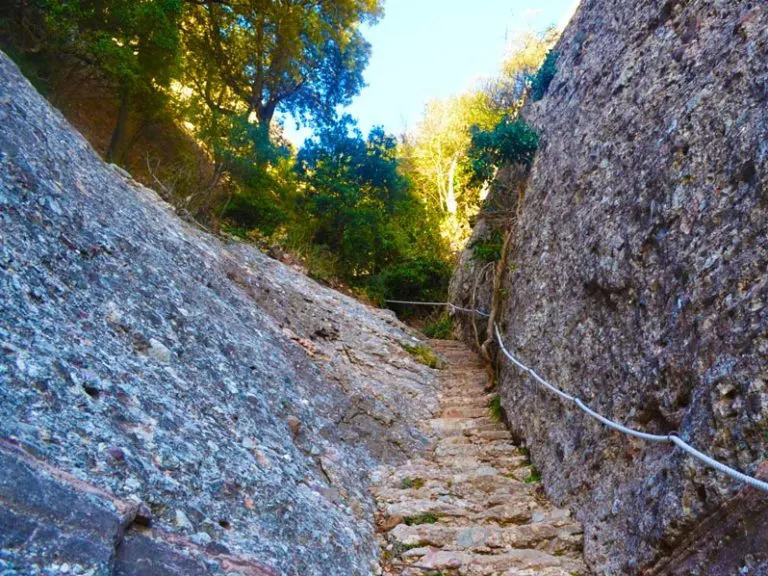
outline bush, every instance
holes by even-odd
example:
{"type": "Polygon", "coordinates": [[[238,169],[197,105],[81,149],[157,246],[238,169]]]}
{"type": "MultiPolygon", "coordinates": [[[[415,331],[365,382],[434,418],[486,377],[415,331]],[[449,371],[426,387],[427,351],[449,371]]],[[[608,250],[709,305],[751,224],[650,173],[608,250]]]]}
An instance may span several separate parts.
{"type": "Polygon", "coordinates": [[[542,479],[541,473],[533,464],[530,468],[530,473],[528,477],[524,478],[524,482],[527,484],[536,483],[540,482],[542,479]]]}
{"type": "Polygon", "coordinates": [[[503,246],[503,236],[499,230],[493,232],[490,238],[478,240],[472,244],[472,258],[485,263],[496,262],[501,259],[501,253],[503,246]]]}
{"type": "Polygon", "coordinates": [[[434,369],[442,369],[444,366],[433,350],[426,346],[421,344],[412,345],[403,342],[400,346],[418,361],[427,366],[434,369]]]}
{"type": "Polygon", "coordinates": [[[423,331],[428,338],[447,340],[445,339],[452,339],[452,330],[453,326],[451,317],[447,314],[441,314],[437,320],[426,325],[423,331]]]}
{"type": "Polygon", "coordinates": [[[503,421],[504,417],[504,413],[503,408],[501,402],[501,396],[497,395],[493,397],[489,406],[490,417],[494,420],[498,422],[503,421]]]}
{"type": "Polygon", "coordinates": [[[473,127],[471,145],[468,153],[470,158],[472,170],[472,180],[476,182],[486,182],[493,177],[496,169],[506,164],[521,164],[527,166],[532,163],[539,144],[539,135],[521,119],[514,119],[506,117],[490,131],[484,131],[473,127]]]}
{"type": "Polygon", "coordinates": [[[557,71],[557,65],[558,54],[555,50],[550,50],[544,60],[541,66],[535,75],[531,79],[531,89],[530,93],[532,101],[537,101],[542,99],[546,93],[557,71]]]}
{"type": "Polygon", "coordinates": [[[410,517],[405,517],[404,522],[407,526],[411,526],[427,524],[436,524],[439,520],[438,516],[430,513],[426,513],[421,515],[410,517]]]}
{"type": "Polygon", "coordinates": [[[339,256],[324,245],[311,246],[306,256],[306,260],[308,275],[312,278],[322,283],[333,286],[339,282],[339,256]]]}
{"type": "Polygon", "coordinates": [[[372,297],[420,301],[445,301],[447,297],[447,289],[453,269],[447,262],[428,256],[421,256],[390,266],[379,275],[371,280],[369,287],[372,297]]]}
{"type": "Polygon", "coordinates": [[[265,235],[269,236],[275,232],[277,228],[287,222],[289,216],[279,201],[266,195],[250,191],[236,193],[225,208],[223,216],[232,224],[231,228],[240,228],[250,230],[257,228],[265,235]]]}

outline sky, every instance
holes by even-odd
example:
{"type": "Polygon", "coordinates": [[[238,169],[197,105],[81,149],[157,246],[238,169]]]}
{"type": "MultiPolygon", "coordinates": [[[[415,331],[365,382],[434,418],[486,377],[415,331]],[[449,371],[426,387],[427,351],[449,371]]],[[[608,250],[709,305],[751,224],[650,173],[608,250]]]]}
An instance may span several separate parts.
{"type": "MultiPolygon", "coordinates": [[[[573,0],[384,0],[385,16],[376,26],[364,28],[364,35],[372,45],[372,55],[364,75],[367,85],[346,111],[358,119],[361,130],[366,134],[373,125],[383,125],[388,133],[401,134],[404,130],[415,128],[428,101],[434,98],[446,98],[467,91],[480,80],[497,72],[509,41],[516,35],[529,30],[538,32],[553,24],[561,26],[568,20],[579,1],[573,0]]],[[[298,144],[309,133],[305,130],[295,131],[295,122],[288,118],[285,123],[288,137],[298,144]]]]}

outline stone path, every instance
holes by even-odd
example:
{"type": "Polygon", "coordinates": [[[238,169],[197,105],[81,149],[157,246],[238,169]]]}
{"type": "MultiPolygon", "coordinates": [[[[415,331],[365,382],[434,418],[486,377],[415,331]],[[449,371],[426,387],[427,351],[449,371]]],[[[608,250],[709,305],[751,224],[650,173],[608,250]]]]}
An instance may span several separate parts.
{"type": "Polygon", "coordinates": [[[503,424],[490,417],[490,404],[493,397],[486,389],[488,378],[479,358],[462,343],[451,341],[432,341],[431,346],[449,361],[441,376],[441,415],[427,422],[434,441],[430,457],[379,470],[375,479],[375,494],[379,510],[378,525],[382,547],[382,570],[386,576],[564,576],[587,573],[581,558],[583,536],[581,526],[571,516],[568,510],[554,508],[545,497],[524,451],[513,444],[511,435],[503,424]]]}

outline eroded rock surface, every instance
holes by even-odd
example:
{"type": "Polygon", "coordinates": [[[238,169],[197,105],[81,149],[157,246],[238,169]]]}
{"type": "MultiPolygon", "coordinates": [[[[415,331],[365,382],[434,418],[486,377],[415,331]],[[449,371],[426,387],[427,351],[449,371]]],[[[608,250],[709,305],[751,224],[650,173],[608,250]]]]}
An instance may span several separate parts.
{"type": "Polygon", "coordinates": [[[440,414],[428,421],[432,443],[429,453],[399,465],[382,467],[374,477],[379,511],[378,522],[384,552],[382,559],[386,574],[393,576],[415,576],[421,574],[473,576],[573,576],[586,573],[581,557],[583,541],[582,529],[567,510],[553,507],[541,490],[538,475],[524,452],[517,446],[503,423],[492,418],[489,405],[493,397],[488,391],[488,377],[483,362],[461,342],[433,341],[433,345],[448,361],[440,377],[440,414]]]}
{"type": "Polygon", "coordinates": [[[415,337],[389,313],[377,311],[320,285],[249,247],[224,243],[180,221],[159,197],[103,163],[83,139],[29,85],[5,56],[0,56],[0,436],[0,574],[120,574],[367,575],[376,570],[378,549],[374,534],[374,507],[369,488],[370,471],[383,462],[396,462],[427,447],[428,439],[418,425],[438,410],[433,371],[417,363],[399,346],[415,337]]]}
{"type": "MultiPolygon", "coordinates": [[[[504,279],[503,325],[507,346],[541,374],[615,420],[654,434],[678,430],[685,439],[723,462],[753,475],[768,451],[768,109],[768,8],[764,2],[585,0],[558,45],[558,71],[544,99],[527,107],[523,115],[540,131],[542,142],[529,178],[504,279]]],[[[538,389],[511,366],[501,364],[502,398],[515,434],[524,438],[554,500],[575,506],[584,525],[586,558],[599,574],[638,574],[673,556],[692,530],[744,487],[666,445],[649,444],[614,433],[538,389]]],[[[751,538],[740,534],[725,560],[714,547],[700,574],[757,574],[768,558],[757,527],[746,522],[751,538]]],[[[471,299],[471,278],[478,265],[465,255],[469,269],[454,282],[454,302],[466,305],[471,299]]],[[[724,538],[719,531],[700,538],[724,538]]]]}

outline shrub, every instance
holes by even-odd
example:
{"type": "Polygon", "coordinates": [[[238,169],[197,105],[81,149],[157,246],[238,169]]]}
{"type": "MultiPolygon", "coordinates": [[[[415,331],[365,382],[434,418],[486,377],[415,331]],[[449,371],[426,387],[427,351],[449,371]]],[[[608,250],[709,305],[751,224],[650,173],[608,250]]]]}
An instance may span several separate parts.
{"type": "Polygon", "coordinates": [[[436,369],[442,368],[442,363],[435,353],[428,347],[421,344],[412,345],[403,342],[401,345],[403,349],[421,363],[431,368],[436,369]]]}
{"type": "Polygon", "coordinates": [[[537,101],[542,99],[546,93],[557,71],[557,65],[558,53],[554,50],[550,50],[544,60],[541,66],[535,75],[531,79],[531,89],[530,93],[532,101],[537,101]]]}
{"type": "Polygon", "coordinates": [[[438,522],[439,518],[433,514],[428,513],[412,517],[406,517],[404,521],[407,526],[410,526],[426,524],[434,524],[438,522]]]}
{"type": "Polygon", "coordinates": [[[532,465],[530,468],[530,475],[524,479],[524,483],[528,484],[540,482],[542,478],[541,474],[536,467],[532,465]]]}
{"type": "Polygon", "coordinates": [[[277,228],[288,221],[288,214],[277,199],[271,198],[264,194],[251,191],[237,192],[228,204],[224,212],[224,218],[232,223],[231,229],[241,228],[250,230],[257,228],[267,236],[273,234],[277,228]]]}
{"type": "Polygon", "coordinates": [[[448,285],[452,272],[450,264],[443,260],[429,256],[420,256],[390,266],[369,282],[370,293],[372,297],[420,301],[442,301],[446,299],[448,285]]]}
{"type": "Polygon", "coordinates": [[[531,165],[539,144],[539,134],[521,119],[505,117],[490,131],[481,130],[476,127],[472,129],[471,145],[468,154],[471,162],[472,172],[472,180],[479,183],[489,181],[493,176],[496,169],[506,164],[512,164],[531,165]]]}
{"type": "Polygon", "coordinates": [[[472,245],[472,258],[485,263],[496,262],[501,259],[501,251],[503,247],[503,238],[501,232],[497,230],[493,232],[490,238],[476,241],[472,245]]]}
{"type": "Polygon", "coordinates": [[[321,245],[311,246],[305,257],[308,273],[310,277],[322,283],[333,286],[338,283],[339,277],[338,269],[339,265],[339,256],[325,246],[321,245]]]}
{"type": "Polygon", "coordinates": [[[501,396],[497,395],[491,400],[489,408],[490,417],[497,422],[501,422],[503,419],[503,409],[501,403],[501,396]]]}
{"type": "Polygon", "coordinates": [[[409,477],[407,477],[402,480],[401,485],[401,489],[418,489],[422,488],[425,484],[424,480],[420,478],[416,478],[412,479],[409,477]]]}
{"type": "Polygon", "coordinates": [[[423,331],[427,337],[437,339],[451,339],[453,335],[452,330],[453,326],[451,317],[445,313],[440,315],[438,319],[426,325],[423,331]]]}

